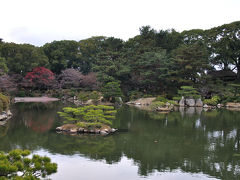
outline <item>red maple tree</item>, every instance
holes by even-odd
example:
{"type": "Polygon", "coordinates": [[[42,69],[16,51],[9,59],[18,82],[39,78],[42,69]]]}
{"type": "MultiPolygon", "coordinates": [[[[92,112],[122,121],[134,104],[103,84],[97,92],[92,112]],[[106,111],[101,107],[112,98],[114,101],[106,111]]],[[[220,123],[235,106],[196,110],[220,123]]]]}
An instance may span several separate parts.
{"type": "Polygon", "coordinates": [[[35,67],[32,72],[28,72],[25,77],[30,83],[37,88],[41,89],[45,89],[49,87],[53,86],[55,78],[54,73],[48,69],[47,69],[43,67],[35,67]]]}

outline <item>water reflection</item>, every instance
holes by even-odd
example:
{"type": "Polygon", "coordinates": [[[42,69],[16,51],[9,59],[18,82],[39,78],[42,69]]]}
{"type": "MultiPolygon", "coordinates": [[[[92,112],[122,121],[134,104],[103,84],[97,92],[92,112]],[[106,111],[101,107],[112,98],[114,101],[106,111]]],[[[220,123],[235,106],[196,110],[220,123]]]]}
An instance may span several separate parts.
{"type": "Polygon", "coordinates": [[[173,172],[177,170],[190,173],[204,174],[221,179],[240,179],[240,165],[240,146],[239,148],[240,140],[240,112],[236,112],[224,110],[217,110],[203,111],[200,109],[182,109],[166,114],[155,113],[146,111],[141,111],[135,108],[123,107],[118,110],[117,117],[114,122],[114,126],[121,130],[112,136],[103,137],[94,135],[85,135],[73,136],[58,134],[53,129],[61,123],[56,113],[60,110],[62,105],[57,103],[51,104],[17,104],[13,109],[14,116],[7,127],[3,131],[0,127],[0,150],[9,150],[18,147],[31,149],[35,151],[41,149],[47,150],[50,154],[60,154],[70,156],[78,154],[87,158],[94,160],[103,160],[108,164],[115,164],[121,162],[121,158],[125,158],[131,159],[138,168],[138,174],[142,176],[149,176],[153,173],[158,172],[173,172]]]}

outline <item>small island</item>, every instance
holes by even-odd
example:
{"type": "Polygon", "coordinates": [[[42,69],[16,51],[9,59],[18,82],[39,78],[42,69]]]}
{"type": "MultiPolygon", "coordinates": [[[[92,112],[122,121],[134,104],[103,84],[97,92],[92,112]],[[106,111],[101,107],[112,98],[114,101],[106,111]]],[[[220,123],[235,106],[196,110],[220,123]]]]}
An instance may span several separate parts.
{"type": "Polygon", "coordinates": [[[61,132],[72,133],[91,133],[105,135],[112,133],[114,133],[117,129],[112,128],[111,129],[112,121],[115,117],[116,109],[115,111],[113,106],[97,105],[88,105],[90,106],[85,106],[76,108],[68,107],[63,108],[63,112],[58,112],[60,116],[64,118],[65,119],[64,123],[61,127],[57,127],[56,130],[61,132]]]}

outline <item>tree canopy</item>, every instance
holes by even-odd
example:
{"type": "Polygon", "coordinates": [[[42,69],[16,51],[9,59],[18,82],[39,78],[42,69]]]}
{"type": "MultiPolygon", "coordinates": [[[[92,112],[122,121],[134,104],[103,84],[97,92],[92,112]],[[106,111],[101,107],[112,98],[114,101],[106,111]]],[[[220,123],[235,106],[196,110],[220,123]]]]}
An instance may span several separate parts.
{"type": "Polygon", "coordinates": [[[0,179],[33,179],[33,180],[37,179],[44,178],[49,175],[57,172],[57,165],[56,163],[52,163],[50,158],[46,157],[42,157],[38,155],[33,155],[31,159],[30,156],[29,158],[30,152],[29,150],[24,150],[16,149],[14,150],[13,150],[8,153],[0,152],[0,179]]]}
{"type": "Polygon", "coordinates": [[[212,85],[217,82],[223,81],[222,85],[225,86],[227,82],[239,84],[240,80],[240,21],[236,21],[206,30],[196,29],[180,32],[173,29],[167,30],[156,30],[148,26],[142,26],[139,30],[139,34],[125,41],[118,38],[101,36],[96,36],[78,41],[70,40],[54,41],[46,44],[41,47],[37,47],[27,44],[23,44],[7,43],[1,40],[0,47],[0,76],[6,74],[11,75],[18,74],[25,76],[27,72],[31,72],[35,67],[44,67],[50,70],[59,77],[57,79],[60,84],[64,82],[70,85],[65,86],[79,87],[86,86],[90,89],[103,88],[108,82],[119,82],[121,90],[125,96],[129,96],[133,92],[137,92],[145,94],[163,94],[170,92],[176,95],[178,89],[182,86],[191,86],[198,88],[202,86],[212,85]],[[221,72],[226,72],[219,76],[221,72]],[[78,82],[82,78],[81,83],[78,82]]]}

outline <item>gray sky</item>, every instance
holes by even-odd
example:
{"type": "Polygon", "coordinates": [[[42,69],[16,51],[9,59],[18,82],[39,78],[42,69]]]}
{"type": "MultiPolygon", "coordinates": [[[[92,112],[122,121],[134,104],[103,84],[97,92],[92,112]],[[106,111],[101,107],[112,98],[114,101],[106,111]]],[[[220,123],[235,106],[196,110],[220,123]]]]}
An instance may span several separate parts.
{"type": "Polygon", "coordinates": [[[0,0],[0,38],[7,42],[24,43],[28,43],[40,46],[47,42],[51,42],[54,40],[66,40],[70,39],[77,40],[85,39],[94,36],[111,36],[125,40],[139,34],[139,27],[148,25],[157,30],[164,29],[164,30],[173,28],[179,31],[194,29],[207,29],[224,24],[240,20],[240,0],[0,0]]]}

